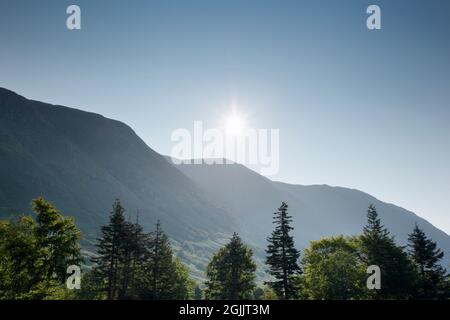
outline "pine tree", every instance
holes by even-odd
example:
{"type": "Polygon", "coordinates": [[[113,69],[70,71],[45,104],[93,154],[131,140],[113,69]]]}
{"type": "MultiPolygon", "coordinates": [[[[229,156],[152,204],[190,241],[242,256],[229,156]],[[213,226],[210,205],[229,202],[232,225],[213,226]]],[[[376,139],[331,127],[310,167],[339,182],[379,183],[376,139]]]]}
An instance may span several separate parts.
{"type": "Polygon", "coordinates": [[[220,249],[213,257],[207,267],[206,275],[208,279],[206,283],[205,296],[208,299],[224,299],[228,300],[251,299],[255,285],[254,281],[255,277],[256,266],[252,259],[252,250],[243,244],[241,239],[238,234],[234,233],[229,243],[220,249]]]}
{"type": "Polygon", "coordinates": [[[267,283],[277,294],[280,299],[291,299],[296,297],[298,292],[295,279],[301,273],[301,269],[299,265],[300,252],[295,248],[293,238],[290,234],[290,231],[294,229],[290,225],[293,219],[288,214],[288,205],[283,201],[281,207],[274,214],[273,222],[276,226],[271,236],[267,239],[269,243],[266,252],[268,255],[266,259],[266,263],[269,267],[269,272],[276,280],[267,283]]]}
{"type": "Polygon", "coordinates": [[[180,261],[173,259],[172,251],[169,240],[158,221],[155,231],[149,234],[144,233],[138,222],[132,223],[126,220],[124,216],[125,211],[119,200],[115,200],[108,226],[102,227],[102,237],[99,241],[98,248],[98,256],[92,260],[95,264],[90,280],[97,279],[106,295],[106,299],[185,299],[193,297],[194,283],[189,276],[189,270],[180,261]]]}
{"type": "Polygon", "coordinates": [[[414,291],[414,298],[422,299],[449,298],[450,294],[445,290],[447,285],[446,280],[446,270],[438,262],[443,259],[444,254],[431,239],[428,239],[424,232],[416,224],[413,231],[408,238],[410,250],[410,256],[413,262],[417,274],[416,283],[416,287],[414,291]]]}
{"type": "Polygon", "coordinates": [[[194,300],[202,300],[202,295],[203,293],[201,288],[197,285],[196,284],[194,291],[194,300]]]}
{"type": "Polygon", "coordinates": [[[114,202],[110,217],[110,221],[108,225],[102,227],[101,232],[102,234],[102,238],[98,239],[98,257],[94,258],[93,261],[96,265],[94,271],[98,277],[106,286],[105,288],[107,299],[117,299],[119,295],[121,271],[120,264],[124,251],[124,245],[126,237],[127,226],[124,215],[125,210],[118,199],[114,202]]]}
{"type": "Polygon", "coordinates": [[[414,276],[412,265],[403,247],[397,246],[393,238],[388,231],[382,224],[375,207],[370,205],[367,212],[367,223],[363,230],[363,234],[359,238],[360,244],[361,258],[368,266],[373,265],[380,267],[381,273],[381,289],[377,290],[373,290],[369,293],[372,298],[379,299],[402,299],[409,298],[411,293],[414,276]]]}
{"type": "Polygon", "coordinates": [[[122,248],[119,258],[119,263],[122,277],[120,279],[120,288],[118,296],[119,299],[131,299],[138,298],[142,293],[142,279],[146,277],[144,271],[148,256],[148,249],[149,235],[144,233],[142,226],[137,222],[133,223],[126,221],[124,227],[124,231],[121,244],[122,248]]]}
{"type": "Polygon", "coordinates": [[[162,230],[160,222],[158,220],[155,231],[150,234],[150,239],[148,243],[148,259],[146,265],[147,280],[145,297],[148,299],[173,299],[175,295],[176,281],[176,266],[173,257],[172,249],[168,237],[162,230]]]}
{"type": "Polygon", "coordinates": [[[370,204],[367,211],[367,224],[364,226],[363,231],[364,235],[368,236],[372,238],[377,239],[389,238],[390,236],[389,231],[382,225],[381,220],[378,215],[377,211],[374,205],[370,204]]]}

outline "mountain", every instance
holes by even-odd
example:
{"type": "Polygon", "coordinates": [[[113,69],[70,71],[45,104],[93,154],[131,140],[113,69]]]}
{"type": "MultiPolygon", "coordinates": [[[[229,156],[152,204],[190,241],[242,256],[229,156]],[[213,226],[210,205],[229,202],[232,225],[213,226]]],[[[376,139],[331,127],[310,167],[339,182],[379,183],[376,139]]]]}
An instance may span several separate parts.
{"type": "Polygon", "coordinates": [[[384,203],[360,191],[337,187],[293,185],[272,181],[239,164],[211,165],[175,165],[149,147],[125,124],[96,114],[26,99],[9,90],[0,88],[0,218],[30,212],[30,200],[41,195],[53,203],[66,215],[74,216],[86,239],[83,243],[84,249],[93,250],[92,244],[99,233],[100,226],[107,222],[111,206],[115,198],[120,198],[132,220],[138,215],[140,222],[148,232],[159,218],[173,242],[176,252],[192,269],[196,277],[201,278],[205,266],[214,251],[236,230],[253,248],[260,264],[263,258],[266,239],[272,228],[272,214],[282,201],[287,201],[295,223],[295,239],[298,247],[306,247],[308,241],[342,233],[348,235],[360,233],[364,224],[367,206],[371,203],[375,204],[384,222],[399,242],[403,243],[416,222],[445,250],[448,266],[450,253],[450,237],[413,213],[393,205],[384,203]]]}
{"type": "Polygon", "coordinates": [[[406,245],[408,234],[411,233],[416,223],[432,238],[445,253],[444,265],[449,268],[450,262],[450,236],[414,213],[397,206],[383,202],[366,193],[353,189],[323,185],[294,185],[270,180],[240,164],[208,164],[204,163],[196,165],[183,164],[176,167],[189,177],[200,187],[210,194],[212,198],[230,211],[238,222],[244,236],[257,248],[263,248],[266,244],[265,240],[272,230],[272,214],[280,205],[282,200],[289,204],[289,211],[294,220],[294,229],[293,233],[298,246],[303,248],[307,246],[310,240],[339,234],[350,235],[360,234],[366,222],[366,213],[369,205],[374,204],[383,222],[399,244],[406,245]]]}
{"type": "Polygon", "coordinates": [[[74,216],[85,237],[92,242],[98,235],[100,226],[106,223],[114,199],[119,198],[133,220],[139,214],[139,222],[149,231],[159,218],[164,228],[174,240],[178,250],[188,248],[183,258],[192,264],[193,269],[203,268],[210,255],[236,227],[236,223],[228,212],[218,207],[197,187],[193,181],[176,169],[162,156],[147,146],[130,127],[118,121],[108,119],[100,115],[60,106],[56,106],[27,99],[8,90],[0,88],[0,218],[19,213],[29,213],[31,200],[41,195],[53,203],[66,215],[74,216]]]}

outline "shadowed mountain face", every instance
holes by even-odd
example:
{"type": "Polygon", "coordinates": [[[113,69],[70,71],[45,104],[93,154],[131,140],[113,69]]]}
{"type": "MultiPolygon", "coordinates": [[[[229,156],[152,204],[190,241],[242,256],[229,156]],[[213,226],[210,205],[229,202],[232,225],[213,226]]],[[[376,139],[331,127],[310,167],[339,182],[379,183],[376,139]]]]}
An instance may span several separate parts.
{"type": "Polygon", "coordinates": [[[126,125],[99,115],[65,107],[51,105],[26,99],[8,90],[0,89],[0,218],[8,217],[13,213],[30,213],[30,199],[41,196],[52,202],[66,215],[74,216],[83,233],[87,238],[94,239],[98,234],[100,225],[107,223],[110,209],[115,198],[120,198],[130,216],[135,219],[138,211],[140,223],[149,231],[159,218],[164,228],[180,247],[186,246],[201,253],[204,247],[212,249],[218,248],[214,243],[237,228],[229,213],[219,208],[206,197],[193,181],[176,169],[163,157],[150,148],[126,125]]]}
{"type": "Polygon", "coordinates": [[[125,124],[99,115],[65,107],[51,105],[26,99],[10,91],[0,88],[0,219],[14,214],[31,212],[29,206],[32,198],[43,196],[54,204],[66,215],[74,216],[85,236],[92,241],[98,235],[100,226],[107,222],[110,208],[115,198],[121,199],[130,216],[134,219],[139,211],[139,221],[148,232],[157,219],[161,219],[164,228],[173,240],[177,252],[199,276],[206,263],[218,246],[234,231],[238,231],[253,247],[257,256],[262,259],[267,237],[272,229],[272,214],[283,200],[289,203],[289,211],[294,217],[294,233],[297,245],[304,248],[310,240],[338,234],[352,235],[360,233],[365,222],[366,209],[370,203],[375,204],[383,221],[399,242],[403,243],[416,222],[445,250],[448,266],[450,253],[450,237],[424,220],[406,210],[380,201],[360,191],[337,187],[289,185],[267,179],[241,165],[175,165],[151,149],[125,124]]]}

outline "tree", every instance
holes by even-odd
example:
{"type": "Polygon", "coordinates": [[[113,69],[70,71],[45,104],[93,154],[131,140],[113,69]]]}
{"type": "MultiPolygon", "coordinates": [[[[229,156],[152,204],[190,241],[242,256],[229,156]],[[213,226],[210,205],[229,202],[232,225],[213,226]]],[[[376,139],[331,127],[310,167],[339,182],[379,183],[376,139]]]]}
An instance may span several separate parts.
{"type": "Polygon", "coordinates": [[[188,268],[178,259],[174,258],[172,248],[169,239],[162,229],[159,220],[156,225],[156,229],[151,233],[147,242],[147,258],[142,269],[144,272],[140,281],[144,285],[141,298],[152,299],[167,300],[171,299],[182,300],[192,299],[194,297],[195,283],[190,277],[188,268]]]}
{"type": "MultiPolygon", "coordinates": [[[[178,259],[174,259],[175,269],[175,282],[173,299],[182,300],[186,300],[195,299],[195,296],[197,288],[195,281],[192,280],[189,275],[189,269],[178,259]]],[[[201,296],[201,290],[200,292],[200,298],[201,296]]]]}
{"type": "Polygon", "coordinates": [[[419,228],[417,223],[413,231],[408,238],[410,250],[410,256],[413,262],[417,275],[415,284],[416,284],[413,296],[414,298],[423,299],[445,298],[449,298],[450,296],[448,285],[446,281],[446,271],[439,263],[442,259],[444,254],[437,246],[436,242],[434,242],[425,235],[424,231],[419,228]]]}
{"type": "MultiPolygon", "coordinates": [[[[95,264],[92,274],[87,278],[93,283],[96,278],[100,286],[91,285],[97,292],[99,287],[104,292],[107,299],[192,299],[195,283],[189,278],[189,270],[179,261],[173,258],[172,251],[169,240],[158,221],[155,231],[149,234],[144,233],[137,220],[134,224],[126,220],[124,214],[125,210],[117,199],[110,214],[110,223],[102,228],[102,237],[99,241],[98,248],[98,256],[92,260],[95,264]]],[[[102,295],[96,292],[92,294],[97,298],[102,295]]],[[[85,291],[84,296],[89,295],[85,291]]]]}
{"type": "Polygon", "coordinates": [[[110,216],[110,220],[109,224],[101,228],[102,237],[98,239],[99,243],[97,244],[98,250],[98,256],[91,260],[96,264],[94,271],[102,283],[106,292],[107,299],[117,299],[119,294],[120,286],[119,281],[121,277],[120,273],[121,269],[120,263],[123,256],[126,239],[127,226],[124,215],[125,210],[118,199],[114,203],[110,216]]]}
{"type": "Polygon", "coordinates": [[[44,251],[44,259],[43,264],[45,268],[45,276],[50,278],[55,274],[60,282],[63,282],[67,276],[66,272],[69,265],[79,265],[82,261],[80,253],[80,248],[79,241],[81,237],[81,233],[76,226],[73,218],[64,217],[51,203],[47,202],[41,197],[32,201],[32,207],[37,216],[37,225],[35,229],[38,247],[44,251]]]}
{"type": "Polygon", "coordinates": [[[208,279],[206,283],[205,295],[207,299],[224,299],[228,300],[251,299],[255,285],[254,281],[255,277],[256,266],[252,259],[252,250],[247,247],[242,241],[238,234],[234,233],[229,243],[220,249],[212,258],[207,267],[206,275],[208,279]]]}
{"type": "Polygon", "coordinates": [[[267,239],[269,243],[266,252],[268,255],[266,259],[266,263],[269,267],[269,272],[276,280],[267,283],[277,294],[279,298],[284,299],[296,298],[298,290],[295,279],[302,272],[298,262],[300,255],[299,251],[295,249],[293,237],[290,235],[290,231],[294,229],[290,225],[292,218],[287,213],[288,205],[283,201],[281,207],[274,214],[273,222],[276,226],[271,236],[267,239]]]}
{"type": "Polygon", "coordinates": [[[381,271],[381,289],[371,291],[371,297],[377,299],[401,299],[410,298],[412,287],[414,280],[414,274],[412,265],[403,247],[397,246],[393,238],[388,231],[382,224],[375,207],[370,205],[367,212],[367,223],[363,230],[363,234],[359,237],[361,258],[368,266],[373,265],[377,265],[381,271]]]}
{"type": "Polygon", "coordinates": [[[277,300],[278,297],[274,290],[269,287],[265,286],[264,285],[263,294],[260,300],[277,300]]]}
{"type": "Polygon", "coordinates": [[[31,298],[30,293],[35,290],[42,279],[42,259],[40,259],[40,250],[37,244],[35,233],[36,223],[30,216],[24,216],[15,221],[0,221],[0,299],[22,299],[31,298]]]}
{"type": "Polygon", "coordinates": [[[143,294],[141,285],[146,276],[145,271],[145,267],[149,256],[148,249],[150,239],[148,234],[145,234],[141,225],[140,226],[137,220],[135,223],[125,222],[124,229],[124,233],[122,239],[123,242],[119,244],[122,248],[119,258],[120,274],[122,275],[119,280],[120,284],[120,288],[118,296],[119,299],[131,299],[138,298],[143,294]]]}
{"type": "Polygon", "coordinates": [[[73,264],[79,264],[81,260],[79,243],[80,233],[76,227],[73,219],[65,217],[51,204],[39,198],[32,201],[32,207],[36,214],[36,221],[30,216],[24,216],[7,221],[0,221],[0,298],[9,299],[58,299],[72,296],[64,287],[67,267],[73,264]]]}
{"type": "Polygon", "coordinates": [[[91,270],[86,270],[82,272],[81,281],[81,286],[80,290],[75,290],[75,299],[80,300],[104,300],[106,297],[106,293],[103,285],[102,284],[103,279],[99,277],[98,273],[91,270]]]}
{"type": "Polygon", "coordinates": [[[362,299],[366,297],[366,265],[359,259],[357,243],[352,239],[346,238],[342,236],[326,238],[317,241],[312,241],[309,246],[305,251],[302,263],[304,272],[302,278],[302,298],[313,299],[336,299],[340,300],[357,299],[362,299]]]}
{"type": "Polygon", "coordinates": [[[194,300],[202,300],[203,293],[202,290],[199,286],[200,285],[196,285],[194,291],[194,300]]]}
{"type": "Polygon", "coordinates": [[[256,287],[253,293],[253,299],[256,300],[262,300],[262,296],[264,295],[264,289],[261,287],[256,287]]]}
{"type": "Polygon", "coordinates": [[[176,281],[176,266],[173,260],[173,254],[169,239],[162,229],[159,220],[156,225],[156,229],[150,234],[150,238],[148,246],[148,259],[145,268],[146,269],[145,296],[148,299],[175,299],[176,281]]]}

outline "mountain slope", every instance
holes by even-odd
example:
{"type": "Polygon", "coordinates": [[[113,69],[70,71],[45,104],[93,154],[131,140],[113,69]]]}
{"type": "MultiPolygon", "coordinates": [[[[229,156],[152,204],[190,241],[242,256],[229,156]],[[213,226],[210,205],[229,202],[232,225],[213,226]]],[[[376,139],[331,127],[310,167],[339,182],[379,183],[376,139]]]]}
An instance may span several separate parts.
{"type": "Polygon", "coordinates": [[[208,199],[190,179],[176,169],[161,156],[150,148],[126,125],[99,115],[65,107],[51,105],[27,99],[5,89],[0,89],[0,217],[6,217],[14,213],[29,213],[31,199],[42,195],[67,215],[74,216],[84,235],[93,240],[98,235],[99,227],[107,221],[110,208],[115,198],[120,198],[134,220],[138,211],[140,223],[149,231],[157,219],[161,220],[164,228],[180,247],[186,246],[204,258],[185,256],[194,264],[202,265],[223,238],[237,228],[228,212],[218,207],[208,199]]]}
{"type": "Polygon", "coordinates": [[[329,236],[342,234],[347,235],[355,235],[361,233],[363,226],[366,222],[366,211],[369,204],[374,204],[377,208],[382,221],[395,237],[399,244],[406,244],[407,236],[413,229],[416,222],[445,252],[444,264],[448,267],[450,263],[450,236],[413,213],[397,206],[383,202],[367,194],[357,190],[339,187],[332,187],[325,185],[313,185],[309,186],[295,185],[272,181],[239,164],[188,165],[184,164],[177,167],[213,197],[217,203],[221,203],[231,211],[238,222],[244,236],[258,248],[262,248],[266,245],[265,240],[272,230],[272,213],[278,208],[282,201],[288,201],[290,214],[294,217],[294,234],[297,245],[301,247],[307,246],[309,241],[329,236]]]}
{"type": "Polygon", "coordinates": [[[272,229],[272,213],[283,201],[287,201],[295,222],[295,237],[297,245],[304,248],[310,240],[338,234],[352,235],[360,233],[364,224],[367,206],[371,203],[376,205],[385,224],[400,243],[405,243],[406,238],[416,222],[433,238],[446,253],[446,266],[450,261],[450,237],[413,213],[393,205],[384,203],[360,191],[338,187],[293,185],[272,181],[239,164],[213,165],[175,165],[151,149],[125,124],[96,114],[60,106],[55,106],[27,99],[0,87],[0,219],[14,214],[30,212],[29,204],[32,198],[43,196],[54,204],[66,215],[74,216],[85,237],[92,242],[97,236],[101,225],[107,222],[110,208],[115,198],[120,198],[134,220],[138,211],[140,222],[148,232],[157,219],[161,220],[164,228],[173,240],[178,255],[189,264],[197,277],[202,277],[202,271],[213,253],[233,231],[237,231],[251,244],[260,263],[263,259],[266,240],[272,229]]]}

